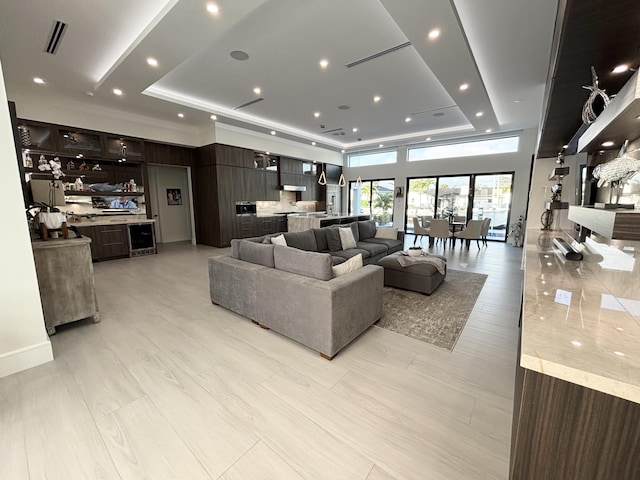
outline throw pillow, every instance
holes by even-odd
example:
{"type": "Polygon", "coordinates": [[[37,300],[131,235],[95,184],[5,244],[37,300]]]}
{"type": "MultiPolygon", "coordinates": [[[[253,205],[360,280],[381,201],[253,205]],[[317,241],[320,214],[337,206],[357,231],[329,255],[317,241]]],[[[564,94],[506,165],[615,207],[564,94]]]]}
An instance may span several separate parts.
{"type": "Polygon", "coordinates": [[[356,248],[356,242],[352,232],[351,228],[348,227],[344,228],[340,228],[338,229],[340,237],[341,244],[343,250],[351,249],[352,248],[356,248]]]}
{"type": "Polygon", "coordinates": [[[275,245],[287,246],[287,243],[285,238],[283,234],[273,237],[271,237],[271,243],[275,245]]]}
{"type": "Polygon", "coordinates": [[[250,241],[241,241],[239,245],[239,254],[241,260],[271,268],[275,267],[274,260],[274,245],[267,245],[250,241]]]}
{"type": "Polygon", "coordinates": [[[326,236],[328,248],[330,252],[336,252],[342,250],[342,246],[339,232],[337,228],[328,227],[326,230],[326,236]]]}
{"type": "Polygon", "coordinates": [[[388,239],[395,239],[397,238],[398,228],[382,227],[378,228],[377,227],[375,238],[388,239]]]}
{"type": "Polygon", "coordinates": [[[333,276],[337,277],[356,270],[363,266],[362,254],[358,254],[344,262],[336,266],[332,266],[333,276]]]}

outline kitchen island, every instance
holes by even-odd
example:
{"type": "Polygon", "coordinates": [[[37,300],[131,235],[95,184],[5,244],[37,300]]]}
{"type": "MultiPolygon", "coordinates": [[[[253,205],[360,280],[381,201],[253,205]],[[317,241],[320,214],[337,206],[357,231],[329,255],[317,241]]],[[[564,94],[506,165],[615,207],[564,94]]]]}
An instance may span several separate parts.
{"type": "Polygon", "coordinates": [[[302,215],[296,214],[292,214],[288,215],[288,232],[296,232],[338,224],[348,224],[356,221],[369,220],[369,215],[338,215],[316,214],[311,213],[302,215]]]}
{"type": "Polygon", "coordinates": [[[640,478],[640,459],[637,454],[640,438],[637,426],[640,422],[640,297],[640,266],[634,257],[640,248],[639,241],[617,241],[594,235],[585,242],[586,248],[583,261],[569,261],[553,248],[553,238],[564,238],[569,244],[573,240],[560,231],[543,231],[534,228],[527,230],[520,364],[516,378],[511,469],[511,479],[622,478],[640,478]]]}

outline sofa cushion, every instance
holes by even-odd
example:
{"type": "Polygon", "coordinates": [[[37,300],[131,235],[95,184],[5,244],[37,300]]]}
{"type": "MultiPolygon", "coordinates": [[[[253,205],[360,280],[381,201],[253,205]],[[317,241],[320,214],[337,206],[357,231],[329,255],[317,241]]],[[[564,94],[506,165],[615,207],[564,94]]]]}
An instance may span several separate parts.
{"type": "Polygon", "coordinates": [[[366,250],[370,253],[370,256],[374,256],[383,253],[387,253],[388,249],[386,245],[377,243],[366,242],[357,242],[357,248],[361,249],[366,250]]]}
{"type": "Polygon", "coordinates": [[[275,245],[274,248],[274,258],[275,268],[284,271],[322,280],[330,280],[333,276],[331,255],[324,253],[311,252],[305,251],[295,248],[275,245]]]}
{"type": "Polygon", "coordinates": [[[381,227],[376,230],[375,238],[384,239],[397,239],[398,228],[381,227]]]}
{"type": "Polygon", "coordinates": [[[356,248],[356,242],[351,228],[338,228],[342,249],[345,250],[352,248],[356,248]]]}
{"type": "Polygon", "coordinates": [[[354,238],[356,242],[360,240],[359,231],[358,222],[353,222],[348,225],[350,228],[352,232],[354,238]]]}
{"type": "Polygon", "coordinates": [[[370,257],[370,253],[366,250],[357,248],[353,248],[348,250],[342,250],[335,252],[331,252],[332,255],[341,257],[347,259],[359,254],[362,254],[363,260],[370,257]]]}
{"type": "Polygon", "coordinates": [[[285,239],[288,246],[302,250],[309,251],[317,252],[318,249],[314,233],[310,229],[305,231],[297,232],[288,232],[283,234],[285,239]]]}
{"type": "Polygon", "coordinates": [[[392,252],[398,251],[402,249],[403,243],[401,240],[393,239],[374,238],[366,239],[366,243],[377,244],[385,245],[389,253],[394,253],[392,252]]]}
{"type": "Polygon", "coordinates": [[[276,245],[284,246],[288,246],[287,242],[283,234],[278,235],[270,237],[270,243],[276,245]]]}
{"type": "Polygon", "coordinates": [[[316,240],[317,247],[319,252],[328,251],[329,249],[327,242],[326,232],[326,228],[317,228],[312,230],[315,236],[316,240]]]}
{"type": "Polygon", "coordinates": [[[338,229],[329,227],[325,228],[326,234],[327,243],[329,251],[334,252],[338,252],[342,250],[342,246],[338,229]]]}
{"type": "Polygon", "coordinates": [[[355,256],[336,266],[333,266],[332,269],[334,277],[337,277],[356,270],[363,267],[363,261],[362,256],[363,255],[359,254],[355,256]]]}
{"type": "Polygon", "coordinates": [[[273,268],[275,266],[274,261],[274,245],[265,244],[248,241],[241,241],[239,244],[239,256],[240,260],[273,268]]]}
{"type": "Polygon", "coordinates": [[[367,239],[375,237],[377,228],[376,227],[375,221],[371,220],[365,221],[358,221],[357,223],[359,234],[359,241],[364,241],[367,239]]]}
{"type": "Polygon", "coordinates": [[[332,265],[335,266],[343,263],[347,260],[345,258],[337,256],[332,256],[332,265]]]}

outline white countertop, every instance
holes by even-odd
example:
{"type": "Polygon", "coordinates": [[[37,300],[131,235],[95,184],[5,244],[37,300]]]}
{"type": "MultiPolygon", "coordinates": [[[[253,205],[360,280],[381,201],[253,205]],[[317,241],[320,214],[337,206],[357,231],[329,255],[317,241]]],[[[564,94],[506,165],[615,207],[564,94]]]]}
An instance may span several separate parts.
{"type": "Polygon", "coordinates": [[[522,367],[635,402],[640,404],[640,266],[634,257],[640,253],[640,241],[609,241],[603,238],[590,244],[583,261],[567,261],[558,253],[554,253],[552,238],[559,237],[571,242],[561,231],[544,232],[533,227],[527,231],[521,362],[522,367]]]}
{"type": "Polygon", "coordinates": [[[118,216],[99,216],[88,218],[84,218],[79,222],[70,222],[70,225],[78,227],[98,226],[120,224],[131,224],[154,223],[154,219],[141,218],[138,216],[116,215],[118,216]]]}

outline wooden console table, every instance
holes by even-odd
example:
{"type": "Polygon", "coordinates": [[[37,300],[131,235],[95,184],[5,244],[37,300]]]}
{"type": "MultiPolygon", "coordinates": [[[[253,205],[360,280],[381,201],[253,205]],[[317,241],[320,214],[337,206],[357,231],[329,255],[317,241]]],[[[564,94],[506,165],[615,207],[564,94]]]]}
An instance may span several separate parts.
{"type": "Polygon", "coordinates": [[[49,335],[56,334],[56,326],[86,318],[91,318],[93,322],[99,322],[99,317],[90,247],[91,239],[86,237],[71,239],[54,239],[47,241],[33,241],[32,245],[46,329],[49,335]]]}

